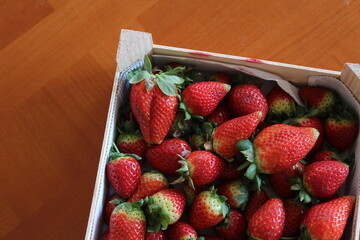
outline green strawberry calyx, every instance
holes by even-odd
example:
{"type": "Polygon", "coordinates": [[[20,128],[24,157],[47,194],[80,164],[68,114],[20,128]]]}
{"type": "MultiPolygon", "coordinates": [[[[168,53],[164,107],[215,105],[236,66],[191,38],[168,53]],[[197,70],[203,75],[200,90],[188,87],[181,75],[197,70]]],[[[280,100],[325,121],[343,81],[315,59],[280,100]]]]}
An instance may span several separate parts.
{"type": "Polygon", "coordinates": [[[255,164],[254,157],[254,147],[250,140],[246,139],[242,140],[240,140],[236,145],[236,147],[245,157],[247,161],[238,167],[238,171],[240,171],[246,168],[248,168],[247,169],[244,175],[249,179],[255,181],[257,185],[257,188],[259,191],[262,184],[262,180],[257,169],[257,165],[255,164]]]}
{"type": "Polygon", "coordinates": [[[150,232],[157,232],[161,229],[162,230],[166,230],[169,224],[170,220],[170,216],[162,207],[155,203],[152,197],[146,197],[145,200],[146,204],[145,205],[145,214],[147,218],[147,231],[150,232]]]}
{"type": "Polygon", "coordinates": [[[190,187],[195,190],[195,187],[193,182],[190,176],[190,171],[188,163],[186,159],[180,155],[178,153],[178,156],[182,159],[178,161],[181,165],[181,167],[175,172],[178,172],[180,175],[180,177],[171,183],[172,185],[180,183],[186,180],[187,180],[190,187]]]}
{"type": "Polygon", "coordinates": [[[208,191],[210,192],[210,197],[219,201],[221,205],[221,213],[224,219],[218,226],[219,226],[222,224],[227,226],[228,222],[229,222],[230,212],[230,206],[226,203],[227,199],[226,197],[222,195],[218,195],[217,193],[217,189],[213,186],[211,186],[208,191]]]}
{"type": "Polygon", "coordinates": [[[118,159],[118,158],[131,157],[137,160],[140,160],[141,158],[141,157],[135,154],[121,153],[117,147],[115,143],[113,143],[112,147],[111,147],[109,155],[110,161],[114,161],[118,159]]]}
{"type": "Polygon", "coordinates": [[[297,177],[289,179],[290,184],[292,184],[291,189],[291,190],[295,191],[299,191],[298,195],[295,199],[301,201],[299,202],[309,203],[313,202],[315,203],[319,201],[316,197],[312,196],[307,189],[305,184],[303,184],[302,179],[301,181],[300,177],[297,177]]]}
{"type": "Polygon", "coordinates": [[[128,79],[131,84],[135,84],[140,82],[145,81],[146,90],[149,92],[156,84],[164,94],[170,96],[177,96],[177,90],[178,86],[183,84],[186,81],[179,74],[184,71],[186,67],[177,67],[164,72],[158,69],[153,70],[150,58],[146,54],[144,57],[144,70],[136,69],[128,74],[128,79]]]}
{"type": "Polygon", "coordinates": [[[181,95],[177,95],[179,99],[180,103],[179,105],[179,109],[183,111],[185,115],[185,120],[196,119],[200,121],[204,121],[204,117],[199,115],[191,114],[187,108],[185,104],[182,100],[181,95]]]}
{"type": "Polygon", "coordinates": [[[235,196],[235,200],[239,202],[241,205],[241,210],[244,211],[246,207],[247,203],[249,199],[249,194],[247,188],[247,187],[242,184],[240,187],[240,189],[241,193],[235,196]]]}
{"type": "Polygon", "coordinates": [[[144,204],[145,202],[142,198],[141,200],[133,202],[129,203],[131,202],[125,202],[121,203],[118,205],[117,206],[114,210],[114,211],[118,211],[119,209],[123,209],[128,212],[132,212],[131,211],[142,209],[141,208],[144,204]]]}

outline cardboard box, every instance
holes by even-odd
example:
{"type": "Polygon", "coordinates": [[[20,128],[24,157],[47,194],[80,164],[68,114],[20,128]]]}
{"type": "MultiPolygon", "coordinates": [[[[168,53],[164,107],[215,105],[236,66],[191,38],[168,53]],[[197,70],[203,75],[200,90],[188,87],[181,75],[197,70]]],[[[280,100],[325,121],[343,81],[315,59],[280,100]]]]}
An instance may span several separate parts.
{"type": "MultiPolygon", "coordinates": [[[[90,240],[99,239],[103,230],[103,223],[102,214],[104,202],[109,194],[109,187],[106,178],[105,170],[108,159],[109,150],[116,137],[116,123],[118,116],[118,110],[124,100],[128,95],[130,85],[125,80],[128,71],[143,65],[142,59],[145,54],[152,55],[157,63],[165,63],[171,61],[176,61],[188,64],[194,64],[201,68],[207,68],[211,67],[212,70],[231,71],[241,71],[268,80],[273,80],[278,82],[280,86],[290,91],[292,96],[297,97],[297,89],[292,87],[291,83],[297,85],[317,85],[326,87],[336,89],[350,107],[357,112],[357,118],[360,119],[360,65],[356,64],[346,64],[341,72],[306,67],[248,58],[193,50],[163,46],[153,44],[151,34],[147,33],[127,30],[122,30],[120,40],[117,56],[117,69],[115,75],[113,90],[110,103],[102,148],[87,230],[85,239],[90,240]]],[[[342,190],[344,193],[353,195],[357,198],[352,219],[345,230],[343,239],[359,239],[360,230],[359,203],[359,181],[360,175],[358,163],[349,175],[346,185],[342,190]]],[[[359,137],[358,137],[353,149],[355,153],[357,164],[360,160],[360,154],[359,137]]]]}

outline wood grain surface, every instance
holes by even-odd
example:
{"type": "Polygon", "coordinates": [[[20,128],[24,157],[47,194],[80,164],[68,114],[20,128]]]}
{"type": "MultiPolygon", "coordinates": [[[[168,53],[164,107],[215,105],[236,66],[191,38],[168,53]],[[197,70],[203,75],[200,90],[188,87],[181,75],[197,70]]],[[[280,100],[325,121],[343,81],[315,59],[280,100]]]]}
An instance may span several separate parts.
{"type": "Polygon", "coordinates": [[[340,70],[345,62],[360,62],[360,0],[297,0],[189,1],[158,0],[140,1],[108,0],[0,0],[0,158],[0,239],[53,239],[84,239],[92,196],[116,64],[115,58],[120,29],[124,28],[152,32],[155,44],[189,48],[335,70],[340,70]]]}

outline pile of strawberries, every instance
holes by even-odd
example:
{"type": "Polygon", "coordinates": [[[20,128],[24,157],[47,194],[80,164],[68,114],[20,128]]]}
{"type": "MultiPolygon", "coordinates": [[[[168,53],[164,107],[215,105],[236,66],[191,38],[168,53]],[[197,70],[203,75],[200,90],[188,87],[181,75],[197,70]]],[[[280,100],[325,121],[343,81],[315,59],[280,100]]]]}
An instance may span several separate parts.
{"type": "Polygon", "coordinates": [[[222,73],[202,73],[193,68],[174,63],[164,66],[153,68],[150,59],[145,55],[143,68],[130,72],[128,78],[132,85],[128,104],[120,108],[119,137],[112,147],[106,171],[108,179],[115,193],[107,201],[104,211],[104,220],[110,228],[104,232],[102,239],[146,240],[165,239],[171,240],[222,239],[226,240],[245,239],[256,239],[271,240],[285,237],[305,239],[340,239],[353,208],[355,200],[354,196],[340,196],[337,191],[345,183],[353,162],[353,156],[348,152],[358,133],[358,123],[353,114],[334,91],[319,87],[302,87],[298,93],[306,106],[299,106],[288,93],[276,85],[266,97],[257,85],[245,81],[253,78],[244,74],[233,76],[222,73]]]}

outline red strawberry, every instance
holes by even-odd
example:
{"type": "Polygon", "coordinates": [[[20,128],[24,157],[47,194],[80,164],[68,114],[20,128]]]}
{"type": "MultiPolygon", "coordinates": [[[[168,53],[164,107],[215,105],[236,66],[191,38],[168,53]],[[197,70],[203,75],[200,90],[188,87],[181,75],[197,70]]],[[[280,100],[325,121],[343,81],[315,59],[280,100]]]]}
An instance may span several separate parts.
{"type": "Polygon", "coordinates": [[[134,157],[137,157],[136,155],[132,156],[131,154],[124,154],[120,153],[114,144],[112,151],[111,149],[110,158],[111,159],[108,163],[106,167],[106,171],[108,179],[111,185],[114,189],[116,193],[118,193],[120,197],[125,198],[125,199],[131,196],[136,189],[140,180],[141,173],[141,169],[140,165],[134,157]]]}
{"type": "Polygon", "coordinates": [[[318,152],[312,159],[312,162],[325,161],[339,161],[340,159],[340,158],[335,152],[327,150],[326,150],[318,152]]]}
{"type": "Polygon", "coordinates": [[[263,204],[269,200],[267,193],[263,190],[259,190],[261,191],[257,191],[252,194],[246,207],[245,214],[247,219],[249,220],[253,215],[263,204]]]}
{"type": "Polygon", "coordinates": [[[285,213],[282,201],[278,198],[274,198],[269,200],[264,204],[260,208],[251,218],[249,222],[248,229],[250,236],[254,239],[273,240],[280,239],[282,234],[285,223],[285,213]]]}
{"type": "Polygon", "coordinates": [[[162,173],[154,171],[150,171],[152,172],[147,172],[141,175],[140,182],[136,190],[133,194],[128,200],[128,202],[130,202],[137,201],[153,194],[164,189],[168,188],[169,184],[168,180],[166,178],[162,173]]]}
{"type": "Polygon", "coordinates": [[[235,116],[241,116],[249,114],[258,111],[262,112],[261,122],[263,122],[267,114],[268,110],[267,100],[264,95],[261,91],[256,85],[250,83],[238,85],[231,90],[229,94],[228,101],[228,105],[230,109],[235,116]]]}
{"type": "Polygon", "coordinates": [[[243,171],[239,171],[238,168],[240,165],[241,164],[237,161],[232,161],[234,162],[227,162],[224,170],[221,176],[219,177],[222,179],[234,179],[239,178],[244,175],[244,173],[243,171]]]}
{"type": "Polygon", "coordinates": [[[229,208],[225,203],[226,199],[224,196],[220,196],[216,193],[217,189],[212,188],[208,191],[204,191],[200,193],[196,196],[191,208],[190,213],[190,223],[196,230],[200,230],[212,227],[224,220],[226,215],[228,214],[229,208]]]}
{"type": "Polygon", "coordinates": [[[228,223],[223,226],[221,226],[218,228],[216,228],[216,233],[221,236],[226,240],[232,240],[245,239],[246,237],[246,220],[243,214],[240,212],[236,210],[230,210],[228,223]]]}
{"type": "Polygon", "coordinates": [[[218,126],[227,121],[231,119],[231,113],[227,106],[225,102],[221,102],[216,108],[206,119],[207,119],[207,122],[214,123],[216,123],[218,126]]]}
{"type": "Polygon", "coordinates": [[[126,202],[117,206],[114,210],[111,216],[110,225],[110,240],[124,239],[131,240],[136,240],[145,239],[146,231],[146,219],[144,213],[141,208],[142,202],[136,202],[130,203],[126,202]]]}
{"type": "Polygon", "coordinates": [[[186,204],[186,197],[184,192],[179,189],[166,189],[158,192],[154,194],[148,198],[148,202],[146,208],[147,217],[148,221],[148,230],[153,231],[166,230],[168,226],[177,222],[181,217],[184,211],[186,204]]]}
{"type": "Polygon", "coordinates": [[[358,123],[351,113],[349,111],[342,109],[340,115],[331,114],[325,121],[324,127],[326,136],[329,143],[340,151],[344,151],[350,147],[353,143],[358,134],[358,130],[359,128],[358,123]]]}
{"type": "Polygon", "coordinates": [[[302,220],[305,209],[305,207],[301,204],[292,200],[286,200],[282,203],[284,204],[285,216],[285,225],[282,236],[286,237],[295,236],[299,235],[300,227],[301,220],[302,220]]]}
{"type": "Polygon", "coordinates": [[[120,203],[124,202],[124,200],[120,198],[117,194],[113,194],[107,201],[104,208],[104,222],[107,224],[109,224],[111,215],[113,211],[120,203]]]}
{"type": "Polygon", "coordinates": [[[295,115],[296,107],[294,99],[287,93],[281,88],[277,85],[270,91],[270,92],[267,97],[268,107],[269,113],[276,116],[276,117],[285,118],[292,117],[295,115]]]}
{"type": "Polygon", "coordinates": [[[167,134],[174,120],[179,105],[179,101],[177,95],[177,84],[182,84],[185,80],[178,76],[178,72],[176,69],[165,72],[152,73],[152,69],[150,59],[146,56],[144,60],[144,70],[137,73],[133,76],[129,80],[132,85],[130,93],[130,101],[132,112],[135,118],[138,122],[140,126],[141,132],[146,142],[150,144],[160,144],[167,134]]]}
{"type": "Polygon", "coordinates": [[[212,81],[224,83],[230,85],[231,85],[231,79],[230,75],[223,73],[214,73],[210,75],[209,80],[210,81],[212,81]]]}
{"type": "Polygon", "coordinates": [[[185,88],[182,94],[182,100],[186,107],[186,111],[191,114],[195,115],[199,115],[204,117],[207,116],[213,112],[219,103],[226,95],[230,91],[231,86],[227,84],[216,82],[197,82],[185,88]]]}
{"type": "Polygon", "coordinates": [[[109,230],[106,230],[102,235],[100,240],[109,240],[110,238],[110,234],[109,230]]]}
{"type": "Polygon", "coordinates": [[[240,180],[232,180],[222,183],[218,188],[218,192],[219,194],[224,196],[228,199],[226,201],[230,206],[231,208],[236,209],[246,205],[246,204],[248,200],[248,193],[247,189],[244,185],[240,180]]]}
{"type": "Polygon", "coordinates": [[[303,176],[303,183],[307,191],[312,195],[316,197],[321,199],[325,199],[333,196],[342,185],[345,181],[348,175],[349,171],[348,165],[338,161],[322,161],[309,164],[305,169],[303,176]]]}
{"type": "Polygon", "coordinates": [[[146,152],[146,158],[149,163],[156,169],[168,175],[173,176],[179,175],[176,172],[181,166],[178,161],[182,159],[180,156],[185,157],[190,153],[191,149],[189,144],[181,139],[176,138],[170,139],[165,140],[162,144],[158,145],[153,145],[148,148],[146,152]]]}
{"type": "Polygon", "coordinates": [[[145,240],[167,240],[165,233],[161,230],[157,232],[148,232],[147,231],[146,236],[145,240]]]}
{"type": "Polygon", "coordinates": [[[145,153],[148,146],[147,142],[144,139],[140,132],[137,131],[133,133],[129,133],[121,132],[117,140],[116,144],[120,152],[125,153],[135,154],[142,158],[139,161],[139,163],[143,163],[145,158],[145,153]]]}
{"type": "Polygon", "coordinates": [[[324,143],[324,132],[322,123],[319,118],[315,117],[305,117],[294,120],[296,123],[292,125],[302,127],[311,127],[317,129],[319,133],[319,136],[313,148],[309,151],[308,155],[313,155],[321,149],[324,143]]]}
{"type": "Polygon", "coordinates": [[[179,221],[174,224],[170,226],[169,227],[167,231],[167,236],[169,240],[178,240],[191,239],[196,240],[197,238],[197,234],[193,227],[189,225],[189,224],[182,221],[179,221]]]}
{"type": "Polygon", "coordinates": [[[259,111],[246,115],[241,117],[235,118],[224,123],[214,130],[213,137],[213,150],[220,155],[226,158],[230,158],[235,156],[238,152],[236,145],[238,141],[249,138],[254,132],[263,114],[259,111]]]}
{"type": "Polygon", "coordinates": [[[297,192],[291,189],[292,184],[290,183],[290,179],[297,177],[301,177],[303,171],[305,167],[305,165],[299,162],[294,165],[288,169],[285,170],[279,173],[273,174],[268,175],[268,179],[272,188],[276,194],[277,193],[281,198],[289,198],[295,196],[297,192]]]}
{"type": "Polygon", "coordinates": [[[319,110],[319,116],[325,116],[331,111],[334,106],[335,102],[335,95],[331,90],[321,87],[312,87],[308,86],[300,89],[299,94],[300,98],[305,102],[308,107],[314,107],[314,108],[319,110]]]}
{"type": "Polygon", "coordinates": [[[221,158],[207,151],[194,151],[189,154],[186,158],[180,161],[182,167],[178,171],[181,175],[181,177],[172,183],[175,184],[184,181],[185,179],[188,180],[189,184],[192,188],[208,184],[220,177],[225,167],[225,161],[221,158]]]}
{"type": "Polygon", "coordinates": [[[301,239],[309,239],[336,240],[340,240],[342,235],[348,219],[351,213],[354,206],[355,200],[354,196],[345,196],[320,204],[315,205],[305,213],[304,218],[301,224],[301,239]]]}

